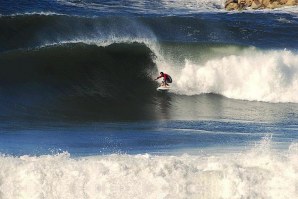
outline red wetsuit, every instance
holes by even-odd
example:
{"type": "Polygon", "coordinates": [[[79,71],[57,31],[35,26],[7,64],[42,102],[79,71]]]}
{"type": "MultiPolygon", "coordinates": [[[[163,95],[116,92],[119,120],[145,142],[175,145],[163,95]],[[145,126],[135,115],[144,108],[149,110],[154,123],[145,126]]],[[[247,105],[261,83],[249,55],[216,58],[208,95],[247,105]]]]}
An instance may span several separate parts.
{"type": "Polygon", "coordinates": [[[160,76],[156,78],[158,79],[162,77],[163,77],[165,82],[166,82],[167,78],[168,80],[168,75],[165,73],[162,74],[164,75],[160,75],[160,76]]]}

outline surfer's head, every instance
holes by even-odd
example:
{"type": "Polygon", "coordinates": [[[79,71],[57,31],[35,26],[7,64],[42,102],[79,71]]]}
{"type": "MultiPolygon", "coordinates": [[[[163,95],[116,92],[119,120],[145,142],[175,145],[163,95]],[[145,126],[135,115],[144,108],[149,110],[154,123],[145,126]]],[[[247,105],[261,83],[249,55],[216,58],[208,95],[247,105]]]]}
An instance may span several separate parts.
{"type": "Polygon", "coordinates": [[[164,75],[164,73],[162,72],[160,72],[160,75],[164,75]]]}

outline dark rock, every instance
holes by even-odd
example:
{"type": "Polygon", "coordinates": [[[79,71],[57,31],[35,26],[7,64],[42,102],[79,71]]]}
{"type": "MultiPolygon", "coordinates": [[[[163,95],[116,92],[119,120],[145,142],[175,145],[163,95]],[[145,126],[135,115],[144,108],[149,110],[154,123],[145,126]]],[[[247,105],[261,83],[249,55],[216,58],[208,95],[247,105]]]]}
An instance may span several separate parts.
{"type": "Polygon", "coordinates": [[[256,9],[265,9],[263,8],[269,9],[273,9],[278,8],[284,6],[293,6],[298,5],[298,0],[226,0],[225,5],[225,9],[229,11],[232,10],[242,10],[247,8],[256,9]]]}

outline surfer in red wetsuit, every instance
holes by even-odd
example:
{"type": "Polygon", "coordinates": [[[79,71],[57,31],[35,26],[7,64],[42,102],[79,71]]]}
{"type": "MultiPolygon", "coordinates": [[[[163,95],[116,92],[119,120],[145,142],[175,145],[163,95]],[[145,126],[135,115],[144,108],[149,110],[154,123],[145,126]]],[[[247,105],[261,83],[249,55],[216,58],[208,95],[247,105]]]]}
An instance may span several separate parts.
{"type": "Polygon", "coordinates": [[[169,83],[172,83],[172,77],[171,79],[170,75],[166,74],[167,73],[160,72],[160,76],[155,79],[156,80],[163,77],[162,85],[160,86],[169,86],[168,82],[169,83]]]}

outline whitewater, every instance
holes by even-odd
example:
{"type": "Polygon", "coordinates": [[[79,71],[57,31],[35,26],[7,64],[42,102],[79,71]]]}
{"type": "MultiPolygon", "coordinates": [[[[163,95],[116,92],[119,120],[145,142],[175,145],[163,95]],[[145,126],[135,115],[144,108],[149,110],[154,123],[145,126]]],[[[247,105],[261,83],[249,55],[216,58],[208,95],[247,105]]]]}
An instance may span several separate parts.
{"type": "Polygon", "coordinates": [[[128,0],[123,1],[89,0],[78,1],[68,0],[34,1],[6,1],[0,3],[0,199],[105,198],[297,198],[298,176],[298,30],[297,7],[289,7],[272,10],[252,10],[228,12],[224,10],[224,0],[146,0],[142,1],[128,0]],[[161,71],[170,74],[173,79],[170,92],[163,93],[155,91],[161,81],[154,81],[161,71]]]}
{"type": "Polygon", "coordinates": [[[76,197],[83,198],[141,198],[145,195],[149,198],[243,198],[293,198],[297,195],[298,169],[297,144],[292,144],[286,154],[280,154],[273,151],[270,147],[270,141],[268,137],[253,148],[242,153],[206,156],[207,155],[155,156],[146,154],[133,156],[129,155],[114,155],[89,157],[73,159],[68,153],[62,153],[55,155],[10,157],[1,156],[1,198],[72,198],[76,197]]]}
{"type": "Polygon", "coordinates": [[[295,53],[288,51],[259,52],[256,50],[249,52],[245,52],[241,56],[233,55],[224,57],[220,59],[210,60],[201,66],[190,62],[186,59],[185,63],[185,67],[181,70],[180,74],[177,78],[177,93],[191,95],[205,93],[216,93],[230,98],[246,100],[253,100],[271,102],[289,102],[298,103],[298,57],[295,53]],[[194,79],[194,81],[189,81],[189,79],[194,79]]]}

